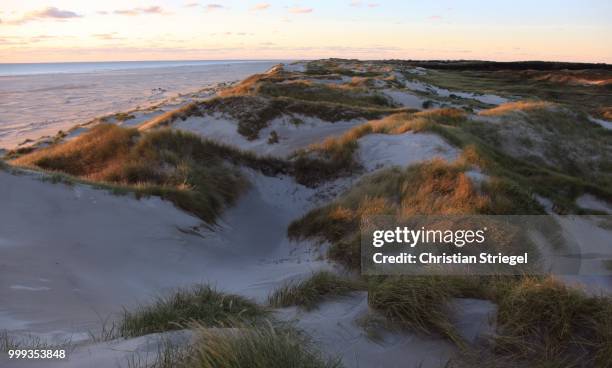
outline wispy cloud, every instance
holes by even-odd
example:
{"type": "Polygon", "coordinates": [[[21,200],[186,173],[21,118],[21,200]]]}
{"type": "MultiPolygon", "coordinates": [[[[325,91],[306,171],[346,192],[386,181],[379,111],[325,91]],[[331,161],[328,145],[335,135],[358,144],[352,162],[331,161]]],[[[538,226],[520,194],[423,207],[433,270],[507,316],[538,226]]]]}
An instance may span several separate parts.
{"type": "Polygon", "coordinates": [[[119,33],[115,32],[111,32],[111,33],[92,34],[91,36],[98,39],[103,40],[118,40],[125,39],[122,37],[118,37],[117,34],[119,33]]]}
{"type": "Polygon", "coordinates": [[[251,10],[256,11],[266,10],[267,9],[271,7],[272,6],[268,3],[259,3],[252,7],[251,10]]]}
{"type": "Polygon", "coordinates": [[[433,15],[427,18],[430,20],[437,21],[444,19],[443,18],[441,15],[433,15]]]}
{"type": "Polygon", "coordinates": [[[228,32],[224,32],[216,33],[218,32],[212,33],[211,32],[211,36],[233,36],[231,35],[238,36],[253,36],[254,34],[255,33],[241,32],[234,32],[226,31],[228,32]]]}
{"type": "Polygon", "coordinates": [[[142,8],[124,9],[120,10],[116,10],[113,12],[114,14],[131,16],[135,16],[143,14],[163,14],[165,13],[163,9],[161,7],[157,6],[149,6],[151,7],[142,8]]]}
{"type": "Polygon", "coordinates": [[[195,7],[199,5],[197,2],[189,2],[191,3],[187,3],[183,6],[186,7],[195,7]]]}
{"type": "Polygon", "coordinates": [[[289,12],[295,14],[304,14],[311,13],[313,12],[313,8],[298,7],[294,7],[290,9],[289,8],[289,12]]]}
{"type": "Polygon", "coordinates": [[[218,10],[226,8],[223,5],[219,4],[207,4],[205,7],[206,11],[209,12],[215,11],[218,10]]]}
{"type": "Polygon", "coordinates": [[[0,23],[7,24],[17,25],[36,20],[51,19],[60,20],[64,20],[72,18],[78,18],[82,16],[75,12],[67,10],[62,10],[55,7],[48,7],[41,10],[33,11],[27,13],[22,17],[18,19],[6,21],[0,23]]]}

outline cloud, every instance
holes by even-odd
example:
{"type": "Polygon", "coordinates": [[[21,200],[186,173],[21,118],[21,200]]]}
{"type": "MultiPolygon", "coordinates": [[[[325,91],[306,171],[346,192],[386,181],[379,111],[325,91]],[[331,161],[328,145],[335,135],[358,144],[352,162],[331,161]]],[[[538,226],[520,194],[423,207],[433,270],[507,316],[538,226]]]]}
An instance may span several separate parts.
{"type": "Polygon", "coordinates": [[[43,18],[57,18],[59,19],[76,18],[81,16],[76,13],[71,11],[65,10],[61,10],[55,7],[48,7],[42,10],[31,12],[25,16],[32,19],[43,18]]]}
{"type": "Polygon", "coordinates": [[[215,11],[217,10],[224,9],[224,6],[220,4],[207,4],[205,7],[206,11],[209,12],[215,11]]]}
{"type": "Polygon", "coordinates": [[[118,32],[110,32],[112,33],[93,34],[91,36],[98,39],[103,40],[117,40],[126,39],[122,37],[117,37],[118,32]]]}
{"type": "Polygon", "coordinates": [[[197,2],[189,2],[191,3],[187,3],[183,6],[186,7],[195,7],[199,5],[197,2]]]}
{"type": "Polygon", "coordinates": [[[10,24],[17,25],[25,23],[30,21],[47,19],[64,20],[72,18],[78,18],[82,16],[72,11],[66,10],[62,10],[55,7],[48,7],[41,10],[28,12],[21,18],[14,20],[4,22],[4,24],[10,24]]]}
{"type": "Polygon", "coordinates": [[[360,7],[362,5],[362,1],[360,0],[355,0],[351,1],[349,5],[353,7],[360,7]]]}
{"type": "Polygon", "coordinates": [[[269,9],[271,5],[268,3],[260,3],[258,4],[251,8],[252,11],[259,11],[269,9]]]}
{"type": "Polygon", "coordinates": [[[131,16],[135,16],[143,14],[163,14],[165,13],[163,9],[161,7],[157,6],[149,6],[151,7],[141,8],[126,9],[120,10],[116,10],[113,12],[114,14],[131,16]]]}
{"type": "Polygon", "coordinates": [[[427,18],[430,20],[438,21],[443,19],[443,17],[439,15],[433,15],[427,18]]]}
{"type": "Polygon", "coordinates": [[[255,33],[241,32],[233,32],[227,31],[227,32],[211,33],[211,36],[230,36],[234,35],[237,36],[253,36],[254,34],[255,33]]]}
{"type": "Polygon", "coordinates": [[[313,11],[313,9],[312,8],[294,7],[294,8],[289,9],[290,13],[297,14],[303,14],[312,13],[313,11]]]}
{"type": "Polygon", "coordinates": [[[381,5],[377,3],[370,3],[369,2],[368,7],[373,8],[378,7],[381,5]]]}

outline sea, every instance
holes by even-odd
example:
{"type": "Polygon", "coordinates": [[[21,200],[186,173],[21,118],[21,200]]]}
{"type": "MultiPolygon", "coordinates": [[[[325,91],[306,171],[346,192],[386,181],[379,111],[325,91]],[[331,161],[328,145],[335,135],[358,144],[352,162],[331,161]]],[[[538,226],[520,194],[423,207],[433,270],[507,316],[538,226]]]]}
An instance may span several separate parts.
{"type": "Polygon", "coordinates": [[[133,61],[99,62],[33,63],[0,63],[0,149],[12,149],[27,140],[34,140],[47,135],[54,135],[60,130],[67,130],[75,125],[88,122],[97,117],[155,105],[179,96],[224,82],[238,81],[250,75],[263,72],[275,65],[287,61],[275,60],[218,60],[190,61],[133,61]]]}

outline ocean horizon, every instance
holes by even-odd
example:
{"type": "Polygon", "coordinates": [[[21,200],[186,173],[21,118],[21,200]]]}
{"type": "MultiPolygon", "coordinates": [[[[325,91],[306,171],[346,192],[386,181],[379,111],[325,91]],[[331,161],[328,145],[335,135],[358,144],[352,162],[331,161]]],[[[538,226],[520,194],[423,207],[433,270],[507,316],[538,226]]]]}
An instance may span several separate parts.
{"type": "Polygon", "coordinates": [[[239,64],[250,63],[273,62],[286,62],[286,60],[271,60],[248,59],[244,60],[230,59],[225,60],[222,59],[218,60],[164,60],[122,61],[99,61],[77,62],[53,62],[31,63],[0,63],[0,76],[15,76],[45,74],[93,73],[98,72],[140,69],[183,67],[190,67],[239,64]]]}

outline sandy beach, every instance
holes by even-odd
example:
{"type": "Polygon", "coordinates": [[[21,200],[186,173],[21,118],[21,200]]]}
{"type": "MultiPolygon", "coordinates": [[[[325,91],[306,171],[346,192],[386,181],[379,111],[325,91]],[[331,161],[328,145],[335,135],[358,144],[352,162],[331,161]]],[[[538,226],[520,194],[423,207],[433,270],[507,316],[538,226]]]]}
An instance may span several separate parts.
{"type": "Polygon", "coordinates": [[[53,136],[61,130],[65,131],[78,124],[86,123],[95,118],[120,112],[125,112],[135,109],[144,109],[175,98],[175,103],[188,101],[191,94],[220,83],[240,80],[252,74],[265,71],[278,62],[236,62],[199,65],[121,69],[121,64],[114,70],[93,71],[85,73],[79,72],[43,73],[24,75],[2,75],[0,68],[0,148],[9,149],[14,148],[28,139],[37,139],[43,136],[53,136]]]}

